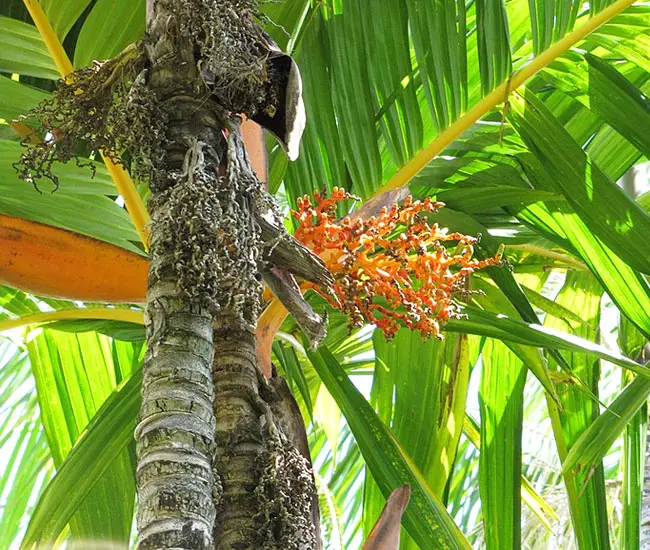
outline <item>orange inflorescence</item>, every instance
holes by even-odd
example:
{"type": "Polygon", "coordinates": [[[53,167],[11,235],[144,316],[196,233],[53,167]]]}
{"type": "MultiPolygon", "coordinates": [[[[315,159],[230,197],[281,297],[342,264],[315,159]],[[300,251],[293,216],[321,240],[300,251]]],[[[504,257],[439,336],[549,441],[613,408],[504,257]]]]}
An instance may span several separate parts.
{"type": "Polygon", "coordinates": [[[333,296],[314,285],[310,285],[334,306],[350,315],[352,326],[360,326],[367,322],[373,323],[388,337],[392,337],[402,325],[419,332],[425,337],[433,336],[441,338],[440,328],[448,319],[460,317],[460,307],[452,297],[462,289],[465,278],[474,271],[501,262],[500,255],[481,261],[472,259],[476,238],[459,233],[450,233],[436,223],[430,224],[425,213],[435,214],[444,204],[429,200],[414,201],[409,197],[402,206],[395,205],[390,209],[383,208],[378,216],[364,220],[336,219],[336,206],[339,201],[352,197],[341,188],[334,188],[330,199],[315,193],[314,204],[308,196],[298,200],[298,210],[292,214],[300,221],[295,236],[325,260],[335,279],[333,296]],[[444,245],[451,242],[457,243],[452,252],[444,245]]]}

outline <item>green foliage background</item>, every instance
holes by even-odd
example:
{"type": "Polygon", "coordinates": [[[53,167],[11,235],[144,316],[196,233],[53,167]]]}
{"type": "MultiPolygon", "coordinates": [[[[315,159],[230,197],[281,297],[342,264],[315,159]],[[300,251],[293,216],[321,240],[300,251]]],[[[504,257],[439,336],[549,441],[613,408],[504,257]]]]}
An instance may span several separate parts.
{"type": "MultiPolygon", "coordinates": [[[[388,493],[400,483],[410,482],[414,494],[404,519],[403,548],[599,548],[636,548],[638,544],[650,371],[640,361],[650,332],[650,197],[629,197],[615,182],[649,157],[650,145],[650,7],[639,1],[562,55],[447,148],[409,185],[413,195],[445,201],[437,222],[453,231],[482,235],[480,254],[491,255],[503,244],[512,269],[490,269],[473,277],[472,286],[484,293],[466,307],[467,318],[450,321],[444,341],[425,341],[403,329],[391,343],[368,329],[349,335],[345,317],[330,311],[329,337],[317,352],[306,352],[295,326],[288,320],[274,346],[274,360],[289,381],[305,415],[316,470],[328,548],[357,548],[374,523],[388,493]]],[[[303,76],[308,122],[298,162],[290,163],[270,140],[270,187],[284,206],[306,193],[341,186],[367,200],[417,152],[511,74],[610,3],[606,0],[290,0],[265,5],[268,32],[298,60],[303,76]]],[[[6,333],[0,338],[0,458],[6,463],[0,472],[0,548],[66,539],[111,539],[126,545],[130,542],[135,501],[133,433],[138,406],[144,334],[140,327],[82,321],[6,333]]],[[[0,13],[0,213],[58,226],[139,252],[138,238],[103,166],[97,165],[97,177],[73,165],[59,167],[61,191],[41,194],[16,178],[12,165],[20,154],[20,142],[7,124],[48,96],[59,73],[20,0],[3,0],[0,13]]],[[[41,4],[76,67],[114,55],[144,32],[144,0],[41,0],[41,4]]],[[[0,288],[0,320],[45,310],[86,306],[30,296],[8,287],[0,288]]]]}

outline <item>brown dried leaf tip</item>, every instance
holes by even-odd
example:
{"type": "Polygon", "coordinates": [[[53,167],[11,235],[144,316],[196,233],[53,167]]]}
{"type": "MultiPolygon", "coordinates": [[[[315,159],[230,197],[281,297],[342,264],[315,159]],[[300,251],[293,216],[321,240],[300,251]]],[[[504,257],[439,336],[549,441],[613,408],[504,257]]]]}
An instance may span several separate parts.
{"type": "Polygon", "coordinates": [[[334,188],[330,199],[315,193],[313,202],[307,195],[298,201],[298,210],[292,213],[300,224],[294,236],[323,258],[335,279],[333,287],[335,298],[314,284],[308,285],[322,295],[332,306],[345,312],[350,316],[352,327],[358,327],[368,322],[375,324],[389,339],[403,326],[419,331],[423,337],[434,336],[441,339],[441,328],[449,319],[461,317],[461,307],[453,298],[462,289],[465,278],[476,270],[501,263],[501,253],[485,260],[472,259],[478,238],[450,231],[431,222],[429,214],[434,214],[445,204],[431,200],[415,201],[409,196],[403,204],[381,209],[378,216],[366,220],[336,219],[336,203],[353,197],[340,188],[334,188]],[[448,249],[446,244],[456,242],[456,247],[448,249]]]}

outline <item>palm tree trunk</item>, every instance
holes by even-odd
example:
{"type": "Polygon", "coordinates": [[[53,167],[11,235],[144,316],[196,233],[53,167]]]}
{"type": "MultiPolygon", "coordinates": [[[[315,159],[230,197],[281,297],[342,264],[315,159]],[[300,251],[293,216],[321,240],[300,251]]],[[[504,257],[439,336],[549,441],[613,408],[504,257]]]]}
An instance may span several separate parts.
{"type": "Polygon", "coordinates": [[[235,319],[222,316],[215,322],[215,353],[213,374],[216,398],[217,429],[216,434],[217,450],[215,462],[215,477],[220,481],[220,493],[218,497],[219,513],[215,528],[215,548],[219,550],[234,548],[252,548],[258,539],[259,518],[254,516],[260,507],[256,490],[259,480],[259,465],[265,449],[265,432],[263,424],[269,421],[267,406],[259,394],[259,381],[255,359],[255,336],[243,327],[235,328],[237,324],[235,319]]]}
{"type": "Polygon", "coordinates": [[[220,130],[214,116],[206,111],[197,112],[200,101],[193,89],[198,76],[191,47],[175,40],[173,26],[162,9],[154,9],[150,14],[149,28],[153,38],[149,51],[151,66],[148,85],[156,94],[162,110],[168,117],[165,165],[156,169],[151,184],[152,195],[149,206],[152,219],[150,254],[151,258],[145,316],[148,348],[144,365],[140,421],[136,431],[139,545],[140,549],[166,548],[209,549],[213,547],[212,536],[215,515],[213,466],[215,423],[213,410],[214,396],[211,373],[213,353],[212,332],[213,314],[201,296],[190,297],[179,282],[187,277],[185,263],[178,261],[179,244],[170,233],[179,212],[179,200],[190,181],[183,177],[183,162],[191,145],[199,138],[213,139],[220,130]]]}
{"type": "MultiPolygon", "coordinates": [[[[140,549],[176,547],[201,550],[212,548],[212,531],[215,514],[212,496],[213,484],[212,463],[215,424],[213,412],[213,393],[210,370],[212,354],[212,317],[203,309],[182,298],[172,280],[152,273],[147,302],[147,326],[148,348],[144,368],[141,417],[136,433],[138,464],[137,468],[139,545],[140,549]]],[[[162,264],[167,259],[158,255],[151,264],[162,264]]],[[[158,236],[152,231],[153,241],[158,236]]]]}
{"type": "Polygon", "coordinates": [[[173,0],[148,1],[148,88],[153,92],[166,126],[166,135],[160,137],[164,150],[152,170],[149,209],[152,217],[149,280],[146,308],[148,350],[144,364],[141,417],[136,431],[139,548],[233,549],[312,549],[317,547],[313,504],[314,486],[310,465],[283,432],[268,402],[273,400],[273,390],[259,374],[255,352],[255,325],[261,302],[262,285],[259,270],[263,247],[256,216],[261,186],[251,170],[239,130],[239,121],[207,94],[195,55],[198,48],[180,31],[176,15],[165,9],[173,0]]]}
{"type": "MultiPolygon", "coordinates": [[[[276,415],[272,406],[284,398],[261,377],[256,358],[255,322],[262,288],[259,283],[240,287],[239,294],[246,292],[242,308],[224,306],[214,320],[214,350],[213,377],[215,393],[216,447],[214,470],[217,515],[214,534],[215,550],[233,550],[247,548],[275,550],[311,550],[317,548],[318,517],[314,512],[314,482],[308,457],[298,450],[292,434],[281,422],[285,419],[278,408],[276,415]]],[[[241,182],[252,181],[252,169],[246,157],[237,126],[230,126],[229,131],[228,180],[241,182]]],[[[252,201],[239,200],[239,212],[243,225],[255,225],[252,201]]],[[[244,245],[230,251],[234,263],[245,265],[245,255],[250,254],[249,247],[244,245]]],[[[257,246],[262,244],[258,227],[257,246]]],[[[242,196],[244,190],[240,187],[236,195],[242,196]]]]}

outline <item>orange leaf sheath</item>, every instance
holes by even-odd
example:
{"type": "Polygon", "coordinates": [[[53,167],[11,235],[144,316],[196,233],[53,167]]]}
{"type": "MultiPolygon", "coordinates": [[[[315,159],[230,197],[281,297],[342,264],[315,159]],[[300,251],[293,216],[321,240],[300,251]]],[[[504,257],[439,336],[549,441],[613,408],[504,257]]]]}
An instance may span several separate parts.
{"type": "Polygon", "coordinates": [[[103,301],[121,303],[145,302],[148,262],[146,258],[113,245],[58,228],[18,218],[0,215],[0,283],[39,295],[86,301],[103,301]]]}

